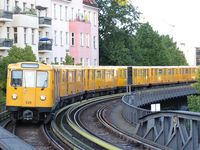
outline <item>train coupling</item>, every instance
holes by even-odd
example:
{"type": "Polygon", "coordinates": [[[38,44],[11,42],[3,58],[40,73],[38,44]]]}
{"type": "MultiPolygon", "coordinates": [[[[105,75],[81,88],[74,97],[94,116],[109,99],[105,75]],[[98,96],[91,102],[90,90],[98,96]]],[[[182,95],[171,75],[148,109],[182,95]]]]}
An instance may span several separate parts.
{"type": "Polygon", "coordinates": [[[27,110],[23,111],[23,119],[26,120],[32,120],[33,118],[33,112],[30,110],[27,110]]]}

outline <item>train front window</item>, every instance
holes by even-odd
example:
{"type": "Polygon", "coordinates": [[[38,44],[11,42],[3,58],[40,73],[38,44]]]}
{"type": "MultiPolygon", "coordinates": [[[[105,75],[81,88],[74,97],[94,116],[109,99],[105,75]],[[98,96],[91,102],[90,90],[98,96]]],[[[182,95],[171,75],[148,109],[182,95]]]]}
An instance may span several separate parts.
{"type": "Polygon", "coordinates": [[[22,86],[22,71],[18,70],[14,70],[12,71],[11,80],[11,86],[15,87],[20,86],[22,86]]]}
{"type": "Polygon", "coordinates": [[[23,87],[27,88],[27,87],[31,88],[29,87],[35,87],[35,82],[36,76],[35,78],[36,74],[35,71],[29,70],[24,70],[23,81],[23,87]]]}
{"type": "Polygon", "coordinates": [[[44,88],[48,87],[48,73],[44,71],[37,71],[37,87],[44,88]]]}

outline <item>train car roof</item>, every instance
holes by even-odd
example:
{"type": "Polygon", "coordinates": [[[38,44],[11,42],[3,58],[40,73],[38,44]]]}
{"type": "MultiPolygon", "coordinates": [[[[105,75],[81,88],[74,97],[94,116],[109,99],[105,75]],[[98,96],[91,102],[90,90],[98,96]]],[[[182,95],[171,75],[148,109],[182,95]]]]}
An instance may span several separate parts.
{"type": "Polygon", "coordinates": [[[17,63],[9,64],[8,67],[10,69],[22,69],[33,70],[31,69],[38,70],[51,70],[53,69],[52,65],[49,65],[37,62],[21,62],[17,63]]]}

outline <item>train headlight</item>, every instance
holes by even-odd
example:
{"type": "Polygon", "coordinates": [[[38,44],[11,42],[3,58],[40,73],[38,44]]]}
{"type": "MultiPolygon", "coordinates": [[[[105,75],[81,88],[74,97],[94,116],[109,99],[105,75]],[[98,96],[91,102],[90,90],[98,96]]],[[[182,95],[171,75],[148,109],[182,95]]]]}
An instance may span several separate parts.
{"type": "Polygon", "coordinates": [[[13,100],[16,100],[17,98],[17,94],[13,94],[12,97],[13,100]]]}
{"type": "Polygon", "coordinates": [[[41,97],[40,95],[40,99],[43,101],[46,100],[46,96],[42,95],[41,97]]]}

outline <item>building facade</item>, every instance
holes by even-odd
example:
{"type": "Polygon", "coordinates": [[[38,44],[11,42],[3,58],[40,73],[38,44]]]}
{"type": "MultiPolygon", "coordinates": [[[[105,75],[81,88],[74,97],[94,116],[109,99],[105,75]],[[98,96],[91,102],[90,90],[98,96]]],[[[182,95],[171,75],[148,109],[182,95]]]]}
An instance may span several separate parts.
{"type": "Polygon", "coordinates": [[[98,18],[98,9],[95,0],[26,0],[1,0],[0,3],[0,56],[3,57],[7,55],[10,48],[13,44],[19,47],[24,47],[27,45],[31,46],[34,53],[39,61],[43,62],[48,63],[62,64],[67,54],[73,57],[75,64],[92,65],[99,65],[99,61],[98,18]]]}

